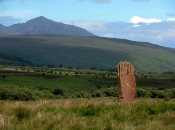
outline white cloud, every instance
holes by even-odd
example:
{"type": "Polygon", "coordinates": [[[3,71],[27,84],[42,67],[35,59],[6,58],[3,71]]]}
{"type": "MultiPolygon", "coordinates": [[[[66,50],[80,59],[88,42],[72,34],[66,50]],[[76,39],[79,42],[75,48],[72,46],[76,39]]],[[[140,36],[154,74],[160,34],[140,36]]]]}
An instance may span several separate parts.
{"type": "Polygon", "coordinates": [[[99,21],[98,22],[92,21],[83,21],[85,22],[80,21],[78,22],[65,22],[63,23],[67,23],[84,28],[89,31],[99,36],[106,37],[116,38],[127,39],[135,41],[149,42],[150,43],[157,44],[163,46],[170,47],[174,47],[175,49],[175,23],[174,21],[170,22],[168,21],[154,22],[151,24],[146,24],[149,22],[144,22],[137,24],[132,23],[116,22],[109,22],[107,23],[99,21]]]}
{"type": "Polygon", "coordinates": [[[3,26],[8,26],[12,25],[16,23],[20,23],[21,21],[21,19],[14,18],[10,16],[3,16],[1,17],[0,18],[0,24],[5,25],[3,26]]]}
{"type": "Polygon", "coordinates": [[[131,23],[136,24],[141,23],[145,23],[147,24],[160,22],[163,20],[152,18],[147,19],[136,16],[134,16],[128,21],[131,23]]]}
{"type": "Polygon", "coordinates": [[[8,11],[4,10],[6,11],[1,11],[0,13],[0,17],[10,16],[14,18],[22,19],[27,17],[28,16],[33,16],[34,13],[36,16],[37,12],[33,10],[6,10],[8,11]]]}
{"type": "Polygon", "coordinates": [[[73,22],[69,21],[70,22],[66,21],[62,23],[73,25],[78,26],[87,30],[92,31],[105,31],[106,29],[105,25],[104,27],[105,22],[99,21],[75,21],[77,22],[71,21],[73,22]]]}
{"type": "Polygon", "coordinates": [[[165,32],[162,32],[162,34],[160,34],[160,37],[163,39],[173,39],[175,42],[175,29],[169,29],[165,32]]]}
{"type": "Polygon", "coordinates": [[[168,18],[167,21],[175,21],[175,18],[168,18]]]}
{"type": "Polygon", "coordinates": [[[40,16],[39,13],[33,10],[3,10],[5,11],[1,11],[0,14],[0,19],[3,21],[0,21],[0,23],[6,26],[9,26],[16,23],[21,23],[26,22],[26,21],[35,17],[40,16]]]}
{"type": "Polygon", "coordinates": [[[102,35],[104,37],[114,38],[115,36],[115,34],[111,33],[107,33],[102,35]]]}
{"type": "Polygon", "coordinates": [[[142,25],[138,25],[136,24],[132,26],[137,27],[141,26],[142,25]]]}
{"type": "Polygon", "coordinates": [[[99,3],[108,3],[112,1],[110,0],[79,0],[82,1],[91,1],[99,3]]]}

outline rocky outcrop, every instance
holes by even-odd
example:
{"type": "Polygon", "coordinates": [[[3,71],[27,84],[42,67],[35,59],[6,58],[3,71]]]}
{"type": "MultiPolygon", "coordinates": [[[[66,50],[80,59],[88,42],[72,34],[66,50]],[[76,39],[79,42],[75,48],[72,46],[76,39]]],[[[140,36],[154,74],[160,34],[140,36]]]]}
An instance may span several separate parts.
{"type": "Polygon", "coordinates": [[[135,94],[136,85],[134,73],[134,67],[129,63],[131,62],[122,61],[121,62],[120,61],[116,67],[117,67],[117,74],[119,82],[119,92],[118,103],[127,102],[132,102],[134,100],[135,94]]]}

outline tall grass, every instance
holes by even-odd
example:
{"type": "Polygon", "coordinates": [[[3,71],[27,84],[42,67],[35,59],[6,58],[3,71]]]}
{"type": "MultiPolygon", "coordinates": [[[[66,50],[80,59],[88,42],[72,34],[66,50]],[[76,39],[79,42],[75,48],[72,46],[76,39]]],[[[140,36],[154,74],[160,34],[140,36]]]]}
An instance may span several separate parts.
{"type": "Polygon", "coordinates": [[[162,129],[174,130],[175,126],[175,100],[171,100],[167,102],[163,100],[159,99],[137,99],[134,103],[126,104],[122,104],[118,105],[115,98],[97,98],[93,99],[70,99],[50,100],[30,101],[26,102],[22,101],[0,101],[0,129],[9,130],[39,130],[37,129],[44,130],[117,130],[164,130],[162,129]]]}
{"type": "Polygon", "coordinates": [[[32,114],[30,109],[26,107],[22,106],[18,106],[20,107],[15,108],[13,112],[18,121],[22,122],[20,121],[27,119],[32,115],[30,114],[32,114]]]}

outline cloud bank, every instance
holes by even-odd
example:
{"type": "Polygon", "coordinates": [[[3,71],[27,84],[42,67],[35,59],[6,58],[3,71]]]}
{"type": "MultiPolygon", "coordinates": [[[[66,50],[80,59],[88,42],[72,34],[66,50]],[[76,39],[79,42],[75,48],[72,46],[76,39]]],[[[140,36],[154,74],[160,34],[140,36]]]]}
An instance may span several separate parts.
{"type": "MultiPolygon", "coordinates": [[[[69,22],[69,24],[70,24],[81,27],[99,36],[106,37],[116,38],[127,39],[137,41],[147,42],[151,43],[156,44],[167,47],[171,47],[175,48],[175,18],[167,19],[167,21],[158,20],[154,18],[153,19],[149,19],[141,18],[141,20],[132,22],[104,22],[100,21],[96,22],[86,21],[80,22],[82,21],[76,22],[69,22]]],[[[133,18],[132,16],[131,20],[133,18]]]]}
{"type": "Polygon", "coordinates": [[[167,21],[175,21],[175,18],[168,18],[167,21]]]}

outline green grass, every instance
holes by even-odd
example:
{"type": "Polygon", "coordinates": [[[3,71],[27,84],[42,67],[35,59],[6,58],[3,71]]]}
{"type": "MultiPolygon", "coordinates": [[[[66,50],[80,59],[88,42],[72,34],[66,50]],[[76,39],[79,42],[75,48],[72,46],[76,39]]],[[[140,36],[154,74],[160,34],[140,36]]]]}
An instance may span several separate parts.
{"type": "MultiPolygon", "coordinates": [[[[82,70],[71,71],[69,70],[65,70],[63,71],[58,71],[57,74],[53,74],[45,72],[33,72],[19,71],[15,71],[15,73],[6,73],[2,71],[0,74],[0,86],[19,87],[26,87],[32,89],[38,89],[40,88],[47,89],[51,91],[58,88],[61,89],[68,91],[71,90],[75,90],[79,91],[81,90],[86,91],[90,91],[102,88],[117,87],[118,85],[118,80],[116,74],[117,73],[112,73],[112,74],[106,71],[102,71],[82,70]],[[83,74],[75,74],[76,72],[81,73],[83,74]],[[63,73],[60,76],[59,72],[63,73]],[[2,77],[5,76],[5,78],[2,77]],[[45,73],[44,75],[42,74],[45,73]]],[[[137,75],[136,82],[138,88],[174,88],[175,84],[174,79],[175,79],[174,75],[158,74],[149,74],[145,73],[141,74],[143,73],[135,74],[137,75]],[[146,78],[144,77],[147,76],[146,78]]]]}
{"type": "Polygon", "coordinates": [[[0,51],[14,55],[19,56],[35,63],[58,66],[62,64],[66,67],[70,66],[74,67],[87,68],[94,67],[106,69],[113,69],[119,61],[129,61],[134,66],[136,71],[155,71],[159,72],[168,71],[175,71],[174,67],[175,63],[173,62],[175,58],[175,49],[167,48],[152,44],[140,42],[136,42],[127,40],[107,38],[95,37],[85,37],[71,36],[49,35],[37,35],[33,36],[0,36],[0,51]]]}
{"type": "Polygon", "coordinates": [[[32,116],[31,111],[29,108],[23,106],[19,106],[13,110],[15,111],[13,112],[18,121],[22,122],[20,121],[24,120],[26,120],[31,117],[29,116],[32,116]]]}
{"type": "Polygon", "coordinates": [[[23,129],[32,130],[38,130],[36,129],[45,130],[55,130],[59,129],[64,130],[115,130],[142,130],[161,130],[163,129],[174,130],[175,126],[175,100],[170,100],[168,103],[162,100],[154,99],[135,99],[134,103],[126,104],[117,104],[116,98],[97,98],[95,99],[73,99],[47,100],[22,102],[16,101],[0,101],[0,129],[10,129],[25,130],[23,129]]]}
{"type": "Polygon", "coordinates": [[[76,77],[72,75],[73,76],[65,76],[53,75],[57,77],[54,79],[49,79],[45,78],[46,76],[37,75],[27,76],[19,75],[21,76],[16,75],[10,76],[12,75],[7,75],[5,79],[0,79],[0,82],[1,86],[21,86],[32,88],[42,87],[50,90],[54,90],[56,88],[60,88],[66,90],[75,90],[82,89],[86,90],[97,89],[97,85],[99,85],[101,87],[108,87],[109,84],[112,88],[113,87],[115,86],[114,82],[118,80],[116,78],[112,78],[114,79],[108,81],[106,78],[106,80],[102,80],[102,78],[95,78],[95,76],[85,77],[87,76],[82,76],[76,77]]]}
{"type": "MultiPolygon", "coordinates": [[[[35,68],[32,69],[29,67],[27,68],[32,70],[25,71],[23,67],[21,71],[19,67],[17,71],[13,71],[17,69],[17,68],[9,68],[5,70],[0,70],[0,99],[7,100],[20,100],[22,101],[46,99],[71,98],[84,98],[107,97],[118,97],[118,80],[115,72],[113,73],[105,71],[89,70],[64,69],[64,70],[56,68],[50,69],[48,68],[43,71],[43,68],[37,68],[37,71],[41,71],[43,72],[34,72],[35,68]]],[[[168,101],[172,98],[175,98],[175,87],[174,89],[175,84],[174,79],[175,79],[174,74],[161,74],[149,72],[138,72],[140,73],[135,73],[136,77],[136,82],[137,86],[136,93],[136,97],[141,97],[145,98],[149,97],[154,98],[161,98],[168,101]]]]}
{"type": "Polygon", "coordinates": [[[108,75],[109,72],[103,71],[82,70],[81,71],[77,70],[76,71],[70,70],[55,71],[53,68],[54,73],[47,73],[47,71],[50,72],[49,70],[45,70],[45,72],[34,72],[31,70],[32,72],[28,72],[24,70],[22,72],[20,69],[17,71],[12,71],[8,70],[0,71],[0,86],[4,86],[19,87],[26,87],[32,89],[37,89],[41,88],[46,89],[52,91],[57,88],[62,89],[67,91],[70,90],[84,90],[89,91],[94,90],[98,88],[109,87],[116,87],[116,83],[117,81],[116,76],[112,75],[108,75]],[[81,73],[83,74],[78,74],[81,73]]]}

